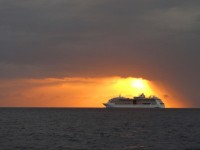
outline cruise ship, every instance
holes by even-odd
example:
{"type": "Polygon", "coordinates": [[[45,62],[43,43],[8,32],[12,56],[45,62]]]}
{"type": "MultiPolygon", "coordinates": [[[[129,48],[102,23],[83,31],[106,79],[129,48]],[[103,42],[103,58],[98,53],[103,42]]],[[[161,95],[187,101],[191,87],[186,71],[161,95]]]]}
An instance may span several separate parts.
{"type": "Polygon", "coordinates": [[[165,108],[165,105],[162,100],[155,96],[146,97],[144,96],[146,95],[142,94],[136,97],[131,98],[121,97],[121,96],[110,99],[107,103],[103,103],[103,105],[107,108],[165,108]]]}

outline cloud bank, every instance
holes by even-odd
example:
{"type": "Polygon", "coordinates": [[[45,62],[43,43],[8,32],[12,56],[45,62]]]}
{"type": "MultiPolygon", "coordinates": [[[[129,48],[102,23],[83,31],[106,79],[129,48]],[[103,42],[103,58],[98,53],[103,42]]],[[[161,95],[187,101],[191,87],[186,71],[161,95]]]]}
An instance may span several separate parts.
{"type": "Polygon", "coordinates": [[[191,107],[200,107],[199,81],[200,71],[199,66],[200,62],[199,58],[200,52],[200,1],[174,0],[139,0],[127,0],[123,1],[119,0],[103,0],[99,1],[95,0],[59,0],[55,1],[51,0],[37,0],[33,1],[29,0],[24,1],[0,0],[0,79],[6,79],[33,78],[41,78],[86,77],[106,77],[110,76],[135,77],[142,77],[157,82],[161,82],[166,86],[174,89],[189,101],[191,107]]]}

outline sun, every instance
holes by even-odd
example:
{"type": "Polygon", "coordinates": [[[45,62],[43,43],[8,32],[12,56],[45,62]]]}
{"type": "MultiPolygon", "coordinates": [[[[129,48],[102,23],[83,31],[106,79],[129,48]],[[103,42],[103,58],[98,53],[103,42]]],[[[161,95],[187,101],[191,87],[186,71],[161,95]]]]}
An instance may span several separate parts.
{"type": "Polygon", "coordinates": [[[134,78],[131,77],[127,78],[122,78],[116,79],[116,81],[114,85],[113,84],[113,89],[114,87],[116,95],[118,94],[122,94],[124,96],[130,97],[140,95],[142,93],[143,93],[147,96],[154,95],[154,92],[152,88],[151,87],[150,81],[142,78],[134,78]]]}
{"type": "Polygon", "coordinates": [[[133,90],[139,94],[141,93],[145,93],[147,95],[153,95],[154,93],[153,89],[151,88],[150,83],[149,81],[142,78],[132,78],[131,83],[130,83],[133,90]]]}
{"type": "Polygon", "coordinates": [[[140,79],[133,79],[131,82],[131,86],[134,88],[140,89],[144,89],[146,86],[146,84],[144,80],[139,78],[140,79]]]}

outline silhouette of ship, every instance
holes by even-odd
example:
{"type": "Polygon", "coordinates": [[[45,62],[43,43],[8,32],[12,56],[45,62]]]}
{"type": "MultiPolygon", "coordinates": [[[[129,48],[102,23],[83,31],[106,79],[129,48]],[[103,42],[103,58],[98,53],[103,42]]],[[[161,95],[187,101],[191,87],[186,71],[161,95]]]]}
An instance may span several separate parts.
{"type": "Polygon", "coordinates": [[[103,103],[103,105],[107,108],[165,108],[165,105],[161,99],[155,96],[145,97],[145,96],[142,92],[142,94],[136,97],[131,98],[121,97],[121,96],[110,99],[107,103],[103,103]]]}

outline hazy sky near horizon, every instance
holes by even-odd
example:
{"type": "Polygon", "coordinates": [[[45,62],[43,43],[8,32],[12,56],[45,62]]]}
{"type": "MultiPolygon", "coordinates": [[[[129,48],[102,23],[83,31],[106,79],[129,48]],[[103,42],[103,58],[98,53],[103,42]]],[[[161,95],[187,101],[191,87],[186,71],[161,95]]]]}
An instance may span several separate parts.
{"type": "MultiPolygon", "coordinates": [[[[119,76],[124,77],[141,77],[151,81],[158,82],[177,91],[177,92],[188,100],[188,107],[200,107],[200,67],[199,69],[200,61],[200,0],[194,0],[117,0],[33,0],[0,0],[0,80],[5,81],[24,79],[62,78],[69,77],[93,78],[119,76]]],[[[4,90],[0,90],[0,101],[3,94],[4,90]]]]}

